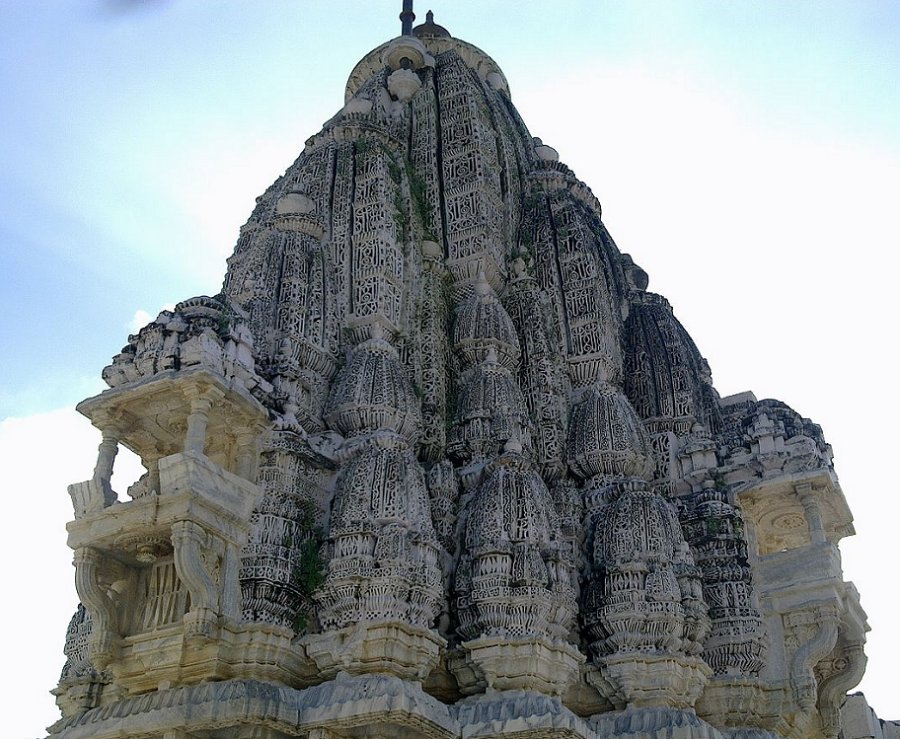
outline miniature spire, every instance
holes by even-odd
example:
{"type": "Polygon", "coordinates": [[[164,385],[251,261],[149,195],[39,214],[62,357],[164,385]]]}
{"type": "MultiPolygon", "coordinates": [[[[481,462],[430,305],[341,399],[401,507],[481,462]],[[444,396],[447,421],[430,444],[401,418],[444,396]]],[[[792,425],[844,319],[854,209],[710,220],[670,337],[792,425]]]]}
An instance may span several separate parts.
{"type": "Polygon", "coordinates": [[[481,296],[485,296],[489,295],[493,292],[486,278],[484,271],[480,270],[478,274],[474,288],[475,294],[481,296]]]}
{"type": "Polygon", "coordinates": [[[401,21],[402,25],[401,35],[407,36],[412,34],[412,24],[415,19],[415,15],[413,11],[413,0],[403,0],[402,12],[399,17],[401,21]]]}
{"type": "Polygon", "coordinates": [[[434,14],[430,9],[426,15],[426,22],[414,28],[413,33],[419,38],[449,38],[450,34],[445,28],[434,23],[434,14]]]}

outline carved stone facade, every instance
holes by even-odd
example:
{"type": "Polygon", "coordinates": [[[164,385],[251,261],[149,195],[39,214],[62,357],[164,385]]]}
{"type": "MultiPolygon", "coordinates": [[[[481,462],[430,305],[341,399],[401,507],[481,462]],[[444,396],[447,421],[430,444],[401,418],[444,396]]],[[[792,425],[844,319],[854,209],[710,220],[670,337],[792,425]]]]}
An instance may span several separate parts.
{"type": "Polygon", "coordinates": [[[93,479],[69,486],[76,517],[68,526],[80,601],[67,634],[54,737],[286,737],[667,736],[808,739],[839,736],[842,697],[863,675],[866,622],[854,587],[842,580],[837,542],[854,529],[821,429],[779,401],[717,396],[704,359],[664,298],[647,291],[648,275],[617,247],[602,223],[600,204],[550,147],[531,137],[512,103],[504,74],[490,57],[433,23],[428,22],[370,52],[351,73],[344,105],[260,199],[241,232],[220,294],[183,301],[140,330],[102,373],[110,389],[78,406],[103,434],[93,479]],[[119,443],[138,453],[148,472],[120,498],[109,483],[119,443]]]}

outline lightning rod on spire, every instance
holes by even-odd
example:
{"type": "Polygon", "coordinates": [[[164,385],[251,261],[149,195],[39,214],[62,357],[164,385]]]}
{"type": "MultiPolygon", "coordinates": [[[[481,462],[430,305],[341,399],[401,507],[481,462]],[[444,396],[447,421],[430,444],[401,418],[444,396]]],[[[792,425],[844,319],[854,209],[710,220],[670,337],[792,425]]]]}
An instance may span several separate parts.
{"type": "Polygon", "coordinates": [[[402,25],[401,35],[412,35],[412,24],[415,19],[415,15],[413,11],[413,0],[403,0],[402,12],[399,17],[401,21],[402,25]]]}

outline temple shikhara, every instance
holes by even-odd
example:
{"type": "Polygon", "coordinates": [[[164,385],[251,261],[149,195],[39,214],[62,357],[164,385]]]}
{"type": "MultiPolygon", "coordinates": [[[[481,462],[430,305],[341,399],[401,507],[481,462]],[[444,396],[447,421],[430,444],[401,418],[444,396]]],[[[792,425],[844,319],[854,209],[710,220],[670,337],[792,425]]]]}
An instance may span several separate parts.
{"type": "Polygon", "coordinates": [[[492,58],[428,18],[416,28],[407,2],[400,36],[369,51],[349,74],[344,105],[257,202],[240,234],[220,293],[184,300],[133,335],[102,373],[109,389],[77,406],[103,434],[93,478],[69,487],[75,518],[68,526],[80,601],[69,626],[56,698],[63,717],[48,730],[57,739],[338,739],[625,738],[780,739],[855,738],[841,723],[841,706],[864,672],[866,619],[854,586],[842,579],[838,542],[854,528],[821,428],[780,401],[717,394],[706,362],[664,297],[648,291],[648,274],[614,243],[602,221],[600,203],[550,147],[532,136],[512,103],[506,78],[492,58]],[[120,444],[140,456],[147,474],[118,494],[109,483],[120,444]]]}

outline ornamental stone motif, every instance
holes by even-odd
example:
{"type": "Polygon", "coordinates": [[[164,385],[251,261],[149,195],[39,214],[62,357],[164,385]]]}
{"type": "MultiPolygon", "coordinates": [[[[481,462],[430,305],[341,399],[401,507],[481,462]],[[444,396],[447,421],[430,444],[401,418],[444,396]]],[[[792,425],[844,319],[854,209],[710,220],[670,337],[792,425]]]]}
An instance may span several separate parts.
{"type": "Polygon", "coordinates": [[[65,638],[65,666],[54,692],[63,716],[49,731],[59,739],[147,737],[536,737],[836,738],[841,730],[840,704],[862,675],[866,621],[854,587],[843,581],[837,545],[853,524],[820,428],[782,403],[745,393],[720,399],[706,362],[664,298],[647,291],[648,275],[618,248],[602,222],[600,203],[547,143],[532,137],[512,103],[504,74],[488,55],[436,25],[430,12],[426,23],[370,52],[350,74],[344,105],[257,202],[240,234],[220,293],[182,301],[138,331],[102,373],[109,389],[78,406],[103,435],[93,476],[69,487],[75,517],[68,527],[80,600],[65,638]],[[110,480],[119,444],[139,454],[147,473],[120,496],[110,480]]]}

